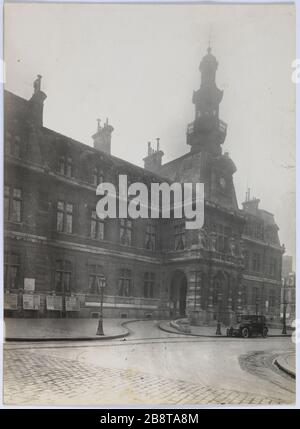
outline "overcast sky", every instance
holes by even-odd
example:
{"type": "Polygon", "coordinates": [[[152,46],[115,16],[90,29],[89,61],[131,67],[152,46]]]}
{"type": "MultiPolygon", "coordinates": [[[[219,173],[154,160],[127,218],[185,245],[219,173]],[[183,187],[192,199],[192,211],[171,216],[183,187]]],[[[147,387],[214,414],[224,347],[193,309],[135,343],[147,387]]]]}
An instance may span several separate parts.
{"type": "Polygon", "coordinates": [[[280,229],[280,237],[289,254],[295,255],[295,87],[291,80],[291,64],[295,56],[295,13],[293,5],[135,5],[5,4],[5,39],[6,89],[26,98],[31,98],[33,79],[39,74],[43,75],[42,88],[47,94],[44,112],[44,126],[91,145],[91,136],[96,130],[96,118],[108,119],[114,128],[111,153],[139,165],[143,165],[142,158],[146,155],[147,141],[160,137],[165,163],[189,151],[185,137],[186,125],[194,119],[192,92],[200,85],[199,63],[207,48],[210,33],[213,52],[219,62],[217,81],[219,88],[225,90],[220,109],[220,118],[228,123],[228,134],[222,149],[229,152],[238,169],[234,177],[237,195],[240,206],[249,185],[252,195],[261,198],[261,207],[274,213],[280,229]]]}

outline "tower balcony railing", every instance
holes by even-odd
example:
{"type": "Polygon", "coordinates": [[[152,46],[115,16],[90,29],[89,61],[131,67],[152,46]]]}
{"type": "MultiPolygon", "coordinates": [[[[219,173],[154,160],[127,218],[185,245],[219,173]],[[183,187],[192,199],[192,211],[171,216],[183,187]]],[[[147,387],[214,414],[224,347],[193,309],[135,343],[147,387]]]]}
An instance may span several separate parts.
{"type": "MultiPolygon", "coordinates": [[[[218,120],[218,127],[219,131],[223,134],[226,134],[227,130],[227,125],[224,121],[220,120],[218,120]]],[[[194,133],[195,131],[195,124],[196,123],[192,122],[187,125],[187,129],[186,133],[188,136],[194,133]]],[[[201,127],[201,128],[205,129],[210,124],[206,124],[204,121],[201,127]]],[[[204,119],[207,121],[207,120],[205,117],[204,119]]],[[[199,128],[199,123],[198,126],[197,128],[199,128]]],[[[210,126],[212,126],[211,123],[210,126]]]]}

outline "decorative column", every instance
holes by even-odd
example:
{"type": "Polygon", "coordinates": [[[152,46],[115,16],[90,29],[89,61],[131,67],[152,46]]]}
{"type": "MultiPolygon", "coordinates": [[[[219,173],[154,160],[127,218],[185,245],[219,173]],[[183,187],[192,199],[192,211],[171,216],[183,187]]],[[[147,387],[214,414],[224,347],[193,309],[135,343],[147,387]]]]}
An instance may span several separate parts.
{"type": "Polygon", "coordinates": [[[190,271],[189,274],[188,281],[187,304],[187,312],[191,325],[203,325],[203,312],[201,306],[201,294],[202,284],[201,271],[190,271]]]}
{"type": "Polygon", "coordinates": [[[233,317],[232,302],[233,301],[232,297],[233,283],[234,279],[230,276],[228,274],[227,281],[227,288],[228,292],[227,301],[227,321],[228,325],[231,325],[232,323],[233,317]]]}
{"type": "Polygon", "coordinates": [[[236,313],[240,314],[243,312],[242,301],[242,274],[241,270],[238,270],[237,281],[237,286],[236,284],[237,290],[237,298],[236,313]]]}
{"type": "Polygon", "coordinates": [[[213,310],[214,312],[213,305],[213,293],[214,281],[214,277],[212,272],[210,272],[209,277],[209,285],[208,296],[207,315],[207,323],[210,324],[213,320],[213,310]]]}

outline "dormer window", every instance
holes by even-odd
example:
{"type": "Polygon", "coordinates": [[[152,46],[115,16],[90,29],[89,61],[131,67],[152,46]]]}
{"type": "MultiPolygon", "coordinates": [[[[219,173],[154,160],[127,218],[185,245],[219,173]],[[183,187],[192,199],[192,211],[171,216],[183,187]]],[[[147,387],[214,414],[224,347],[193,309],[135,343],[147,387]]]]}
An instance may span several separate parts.
{"type": "Polygon", "coordinates": [[[62,156],[59,160],[59,165],[58,169],[60,174],[64,175],[65,173],[65,158],[63,157],[62,156]]]}
{"type": "Polygon", "coordinates": [[[12,140],[11,145],[11,155],[17,158],[20,158],[21,156],[21,144],[20,137],[17,136],[12,140]]]}
{"type": "Polygon", "coordinates": [[[66,169],[66,176],[68,177],[72,177],[72,160],[71,158],[67,158],[66,169]]]}
{"type": "Polygon", "coordinates": [[[94,168],[92,176],[92,184],[96,186],[97,186],[101,183],[103,183],[104,179],[104,175],[103,170],[96,167],[97,168],[94,168]]]}
{"type": "Polygon", "coordinates": [[[72,177],[72,173],[73,167],[72,158],[68,157],[69,158],[61,157],[59,160],[59,164],[58,169],[59,173],[68,177],[72,177]]]}
{"type": "Polygon", "coordinates": [[[19,136],[12,137],[12,135],[8,132],[6,132],[6,138],[7,150],[10,155],[17,158],[21,158],[21,141],[19,136]]]}

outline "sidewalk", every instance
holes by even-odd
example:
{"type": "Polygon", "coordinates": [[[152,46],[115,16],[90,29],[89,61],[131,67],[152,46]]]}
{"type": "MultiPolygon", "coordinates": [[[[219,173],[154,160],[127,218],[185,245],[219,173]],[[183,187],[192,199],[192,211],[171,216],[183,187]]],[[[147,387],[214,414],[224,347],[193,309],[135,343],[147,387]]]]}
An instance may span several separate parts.
{"type": "Polygon", "coordinates": [[[275,364],[283,371],[289,375],[294,378],[296,377],[296,366],[295,353],[291,352],[283,355],[281,355],[275,359],[275,364]]]}
{"type": "MultiPolygon", "coordinates": [[[[185,335],[189,336],[212,337],[216,337],[216,330],[216,326],[190,326],[190,332],[186,333],[178,329],[173,326],[171,326],[170,321],[163,321],[158,324],[159,328],[164,331],[167,332],[185,335]]],[[[282,335],[281,330],[282,329],[270,328],[268,333],[268,337],[290,337],[293,331],[288,330],[286,335],[282,335]]],[[[217,336],[218,337],[227,337],[226,332],[226,328],[223,324],[221,327],[221,335],[217,336]]]]}
{"type": "Polygon", "coordinates": [[[6,318],[4,321],[4,336],[6,341],[39,341],[90,340],[104,340],[124,337],[128,335],[129,331],[124,325],[130,321],[130,319],[103,319],[104,336],[97,336],[98,319],[42,319],[6,318]]]}

